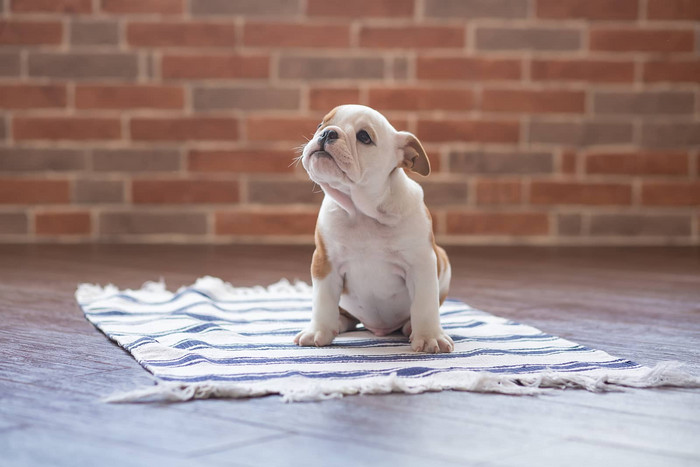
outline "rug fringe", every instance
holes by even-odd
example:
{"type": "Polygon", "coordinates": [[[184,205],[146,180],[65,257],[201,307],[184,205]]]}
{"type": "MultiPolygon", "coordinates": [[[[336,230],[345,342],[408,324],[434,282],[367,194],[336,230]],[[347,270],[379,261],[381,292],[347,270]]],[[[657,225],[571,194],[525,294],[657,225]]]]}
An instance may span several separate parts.
{"type": "Polygon", "coordinates": [[[177,291],[180,292],[188,288],[194,288],[200,290],[205,290],[213,293],[217,298],[222,299],[228,297],[255,296],[284,295],[309,295],[312,291],[312,286],[302,281],[296,279],[293,283],[284,278],[275,283],[266,286],[242,287],[233,286],[231,283],[225,282],[219,278],[210,276],[205,276],[198,279],[192,286],[182,287],[177,291]]]}
{"type": "Polygon", "coordinates": [[[662,362],[651,368],[642,366],[637,373],[625,376],[609,373],[591,375],[557,372],[547,372],[531,375],[499,375],[486,372],[465,372],[449,375],[439,374],[418,381],[393,375],[348,381],[330,381],[307,385],[300,389],[289,389],[283,380],[277,383],[268,381],[265,390],[254,385],[210,382],[193,383],[161,382],[154,386],[111,395],[103,401],[113,403],[142,402],[179,402],[197,399],[216,398],[247,398],[280,393],[283,402],[301,402],[318,401],[352,395],[400,393],[416,394],[425,392],[448,390],[515,395],[537,395],[555,389],[579,388],[594,392],[624,391],[630,388],[674,387],[679,388],[700,388],[700,378],[682,371],[680,362],[662,362]]]}
{"type": "Polygon", "coordinates": [[[205,276],[200,278],[192,286],[183,286],[175,293],[168,291],[164,280],[145,282],[138,291],[129,289],[121,291],[113,284],[102,285],[86,283],[79,284],[74,296],[79,304],[85,304],[121,293],[128,294],[144,300],[161,301],[172,299],[175,295],[189,288],[194,288],[210,292],[219,299],[231,298],[244,296],[249,297],[271,295],[309,295],[312,291],[312,286],[300,280],[296,280],[292,283],[286,278],[267,286],[237,287],[216,277],[205,276]]]}

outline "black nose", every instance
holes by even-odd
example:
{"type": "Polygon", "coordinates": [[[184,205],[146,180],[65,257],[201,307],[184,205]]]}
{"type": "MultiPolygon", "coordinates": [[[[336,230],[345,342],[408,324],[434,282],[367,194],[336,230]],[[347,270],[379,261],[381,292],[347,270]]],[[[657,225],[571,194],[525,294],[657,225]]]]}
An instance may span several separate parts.
{"type": "Polygon", "coordinates": [[[323,148],[328,141],[332,141],[333,140],[338,139],[338,133],[334,130],[326,130],[320,134],[318,140],[319,145],[320,144],[321,148],[323,148]]]}

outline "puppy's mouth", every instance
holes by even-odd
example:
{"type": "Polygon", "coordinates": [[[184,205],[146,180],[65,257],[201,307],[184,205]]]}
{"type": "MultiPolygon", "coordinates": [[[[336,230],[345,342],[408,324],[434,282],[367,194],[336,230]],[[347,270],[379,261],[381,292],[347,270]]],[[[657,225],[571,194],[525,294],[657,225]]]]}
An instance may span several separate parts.
{"type": "Polygon", "coordinates": [[[327,152],[323,150],[318,150],[314,152],[313,151],[312,156],[316,156],[322,158],[328,158],[333,159],[333,157],[327,152]]]}

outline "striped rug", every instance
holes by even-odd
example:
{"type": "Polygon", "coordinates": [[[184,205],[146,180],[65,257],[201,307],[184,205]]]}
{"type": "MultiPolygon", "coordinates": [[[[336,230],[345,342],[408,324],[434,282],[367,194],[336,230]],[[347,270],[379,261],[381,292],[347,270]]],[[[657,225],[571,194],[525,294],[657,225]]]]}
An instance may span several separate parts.
{"type": "Polygon", "coordinates": [[[131,353],[136,360],[156,377],[156,385],[111,396],[108,401],[183,400],[212,397],[250,397],[279,393],[287,401],[317,400],[351,394],[456,390],[518,394],[535,394],[551,388],[582,388],[592,391],[618,390],[623,387],[700,386],[700,378],[683,373],[672,364],[661,364],[652,369],[543,332],[538,329],[479,311],[458,300],[448,299],[441,308],[441,322],[456,344],[454,352],[447,354],[425,354],[413,352],[406,338],[399,334],[381,338],[363,330],[340,334],[331,346],[323,348],[302,348],[292,344],[293,337],[309,320],[311,308],[310,288],[307,284],[282,281],[268,287],[236,288],[216,278],[205,277],[175,292],[168,292],[163,283],[146,283],[141,290],[119,290],[113,286],[80,285],[75,295],[87,319],[111,339],[131,353]]]}

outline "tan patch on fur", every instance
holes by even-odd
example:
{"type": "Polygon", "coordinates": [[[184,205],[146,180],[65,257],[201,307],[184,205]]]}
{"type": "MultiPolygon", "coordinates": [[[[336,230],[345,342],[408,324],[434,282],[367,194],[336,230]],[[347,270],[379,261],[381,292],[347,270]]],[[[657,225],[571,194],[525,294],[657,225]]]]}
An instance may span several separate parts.
{"type": "MultiPolygon", "coordinates": [[[[437,269],[438,279],[440,279],[442,275],[447,269],[447,265],[449,264],[449,260],[445,251],[445,250],[436,244],[434,234],[432,228],[432,217],[428,208],[425,205],[425,211],[428,218],[431,224],[430,236],[430,240],[433,249],[436,255],[437,261],[437,269]]],[[[446,291],[440,294],[440,298],[439,300],[441,306],[447,295],[446,291]]]]}
{"type": "Polygon", "coordinates": [[[312,256],[311,271],[312,277],[316,279],[324,279],[331,271],[331,264],[327,256],[326,248],[321,235],[317,227],[315,234],[315,240],[316,248],[312,256]]]}
{"type": "Polygon", "coordinates": [[[335,107],[335,108],[325,115],[323,119],[319,128],[319,130],[329,125],[331,120],[332,120],[336,113],[339,107],[335,107]]]}
{"type": "Polygon", "coordinates": [[[404,149],[404,158],[399,166],[410,170],[424,176],[429,175],[431,171],[429,159],[420,141],[414,136],[411,134],[404,149]]]}

